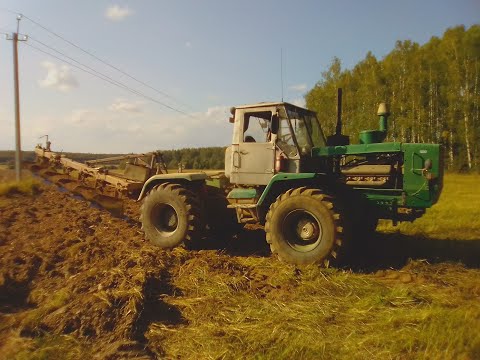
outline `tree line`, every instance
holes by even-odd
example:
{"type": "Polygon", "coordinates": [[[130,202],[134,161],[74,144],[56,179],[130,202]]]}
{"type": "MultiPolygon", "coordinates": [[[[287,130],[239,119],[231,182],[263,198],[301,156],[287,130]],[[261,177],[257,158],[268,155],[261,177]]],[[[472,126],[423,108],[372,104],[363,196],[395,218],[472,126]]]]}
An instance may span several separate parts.
{"type": "Polygon", "coordinates": [[[225,147],[208,147],[204,148],[187,148],[175,150],[160,150],[168,169],[178,169],[179,165],[186,169],[223,169],[224,167],[225,147]]]}
{"type": "Polygon", "coordinates": [[[334,58],[329,68],[321,74],[321,78],[305,96],[307,107],[316,111],[326,134],[334,133],[336,118],[336,88],[343,88],[343,105],[344,133],[351,135],[351,141],[355,142],[361,130],[374,129],[378,127],[378,121],[375,114],[379,102],[386,101],[389,105],[391,116],[388,141],[440,143],[444,146],[447,168],[453,171],[479,169],[480,135],[479,109],[480,97],[480,25],[474,25],[467,29],[463,25],[447,29],[441,38],[433,37],[422,46],[410,40],[398,41],[392,51],[379,61],[371,52],[352,69],[342,69],[339,58],[334,58]]]}
{"type": "MultiPolygon", "coordinates": [[[[202,169],[200,170],[210,169],[214,170],[219,169],[224,169],[225,147],[207,147],[205,148],[187,148],[175,150],[159,150],[162,154],[168,169],[173,169],[178,170],[180,164],[185,169],[202,169]]],[[[79,162],[117,156],[121,156],[126,154],[106,154],[84,153],[79,153],[63,152],[62,154],[71,159],[79,162]]],[[[15,151],[0,151],[0,163],[7,163],[13,168],[15,151]]],[[[22,151],[22,157],[24,161],[35,161],[35,153],[32,151],[22,151]]]]}

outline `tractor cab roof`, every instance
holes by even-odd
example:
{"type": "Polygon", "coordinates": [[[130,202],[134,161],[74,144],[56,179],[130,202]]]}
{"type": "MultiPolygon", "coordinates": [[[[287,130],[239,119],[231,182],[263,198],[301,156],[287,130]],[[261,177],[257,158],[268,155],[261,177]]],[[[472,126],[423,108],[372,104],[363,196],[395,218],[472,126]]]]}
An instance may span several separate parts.
{"type": "Polygon", "coordinates": [[[315,113],[312,111],[295,105],[287,102],[262,102],[254,104],[249,104],[237,106],[234,108],[239,109],[257,108],[266,107],[279,106],[288,108],[293,109],[291,108],[296,109],[302,112],[306,112],[315,113]]]}

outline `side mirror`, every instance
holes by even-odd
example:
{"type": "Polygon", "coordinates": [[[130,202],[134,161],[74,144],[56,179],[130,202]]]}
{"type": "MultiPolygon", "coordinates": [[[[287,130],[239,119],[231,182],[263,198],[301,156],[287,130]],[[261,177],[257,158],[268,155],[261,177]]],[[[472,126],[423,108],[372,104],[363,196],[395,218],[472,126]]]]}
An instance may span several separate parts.
{"type": "Polygon", "coordinates": [[[234,123],[235,121],[235,113],[236,109],[235,107],[231,107],[230,110],[231,115],[232,115],[229,119],[229,123],[234,123]]]}

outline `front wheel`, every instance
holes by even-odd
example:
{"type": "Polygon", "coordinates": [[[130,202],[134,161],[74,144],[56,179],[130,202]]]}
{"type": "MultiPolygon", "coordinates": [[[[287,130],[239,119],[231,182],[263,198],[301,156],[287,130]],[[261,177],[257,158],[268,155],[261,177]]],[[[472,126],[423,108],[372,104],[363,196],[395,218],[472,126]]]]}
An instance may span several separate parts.
{"type": "Polygon", "coordinates": [[[199,205],[194,194],[178,184],[167,183],[163,183],[151,190],[144,200],[141,209],[140,221],[146,238],[155,245],[164,248],[172,248],[180,244],[184,241],[190,242],[196,240],[200,237],[202,228],[200,218],[200,212],[199,205]]]}
{"type": "Polygon", "coordinates": [[[265,228],[267,241],[270,245],[271,251],[283,261],[294,264],[301,265],[317,263],[327,267],[333,259],[337,258],[342,242],[343,229],[341,216],[334,204],[334,199],[317,189],[302,187],[301,188],[291,189],[277,198],[276,202],[271,205],[267,214],[265,228]]]}

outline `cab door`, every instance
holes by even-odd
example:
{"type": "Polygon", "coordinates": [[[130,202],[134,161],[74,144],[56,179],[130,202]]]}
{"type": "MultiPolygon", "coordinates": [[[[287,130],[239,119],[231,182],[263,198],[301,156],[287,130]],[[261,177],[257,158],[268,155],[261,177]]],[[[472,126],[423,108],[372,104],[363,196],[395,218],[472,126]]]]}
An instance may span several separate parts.
{"type": "Polygon", "coordinates": [[[233,183],[251,185],[265,185],[269,183],[274,174],[275,152],[275,146],[272,140],[271,133],[271,127],[272,111],[244,111],[241,130],[243,131],[238,143],[232,145],[232,169],[230,181],[233,183]]]}

